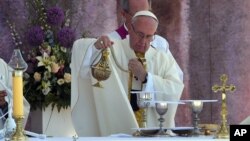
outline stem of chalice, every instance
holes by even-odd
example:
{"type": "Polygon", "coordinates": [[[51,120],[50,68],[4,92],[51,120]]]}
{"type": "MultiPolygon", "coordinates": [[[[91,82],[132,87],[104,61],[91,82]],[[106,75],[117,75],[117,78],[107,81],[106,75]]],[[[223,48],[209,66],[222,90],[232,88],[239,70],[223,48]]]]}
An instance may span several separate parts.
{"type": "Polygon", "coordinates": [[[163,123],[165,120],[163,117],[166,113],[168,109],[167,102],[161,101],[163,102],[157,102],[155,103],[155,107],[157,112],[160,116],[161,117],[157,120],[161,123],[159,125],[160,129],[158,135],[166,135],[168,134],[164,131],[163,127],[163,123]]]}
{"type": "Polygon", "coordinates": [[[191,106],[193,114],[193,124],[194,128],[193,133],[192,135],[195,136],[199,136],[201,133],[198,125],[199,119],[200,121],[198,114],[202,111],[203,107],[203,102],[199,100],[194,100],[191,104],[191,106]]]}

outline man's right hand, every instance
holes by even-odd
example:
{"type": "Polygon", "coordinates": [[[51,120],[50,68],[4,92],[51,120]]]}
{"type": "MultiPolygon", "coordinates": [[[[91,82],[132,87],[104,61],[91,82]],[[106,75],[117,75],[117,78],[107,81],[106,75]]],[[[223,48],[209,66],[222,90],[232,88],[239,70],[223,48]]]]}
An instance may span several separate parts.
{"type": "Polygon", "coordinates": [[[99,38],[98,39],[94,44],[96,48],[97,50],[98,48],[98,50],[107,48],[113,45],[113,43],[109,38],[109,37],[105,35],[103,36],[102,36],[99,38]]]}
{"type": "Polygon", "coordinates": [[[132,58],[134,59],[130,59],[128,65],[129,70],[131,71],[133,75],[137,77],[141,82],[144,82],[146,78],[147,74],[147,72],[144,68],[142,64],[138,59],[139,58],[132,58]]]}

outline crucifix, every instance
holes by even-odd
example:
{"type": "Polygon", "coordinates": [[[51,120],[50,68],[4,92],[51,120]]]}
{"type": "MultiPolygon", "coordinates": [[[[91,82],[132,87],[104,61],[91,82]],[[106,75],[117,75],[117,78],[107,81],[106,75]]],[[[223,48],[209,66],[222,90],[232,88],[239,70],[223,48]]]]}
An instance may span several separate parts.
{"type": "Polygon", "coordinates": [[[227,91],[233,92],[236,88],[235,86],[231,84],[232,85],[228,85],[226,84],[228,79],[228,78],[226,74],[222,74],[224,75],[221,75],[220,79],[222,83],[222,85],[220,86],[216,84],[212,87],[212,89],[215,93],[219,91],[221,91],[222,95],[222,104],[221,111],[220,115],[221,113],[221,118],[222,122],[221,123],[220,128],[216,135],[216,138],[229,138],[229,135],[227,121],[227,117],[228,111],[227,113],[226,96],[226,91],[227,91]]]}

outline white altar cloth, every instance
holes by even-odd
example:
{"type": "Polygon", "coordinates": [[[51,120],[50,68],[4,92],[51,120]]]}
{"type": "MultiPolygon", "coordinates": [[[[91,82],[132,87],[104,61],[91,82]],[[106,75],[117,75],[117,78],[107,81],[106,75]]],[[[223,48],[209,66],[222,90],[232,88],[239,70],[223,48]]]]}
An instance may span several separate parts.
{"type": "MultiPolygon", "coordinates": [[[[229,141],[229,139],[215,139],[211,136],[207,136],[191,137],[115,137],[109,136],[111,137],[80,137],[75,141],[159,141],[169,141],[204,141],[229,141]]],[[[28,141],[73,141],[73,138],[67,137],[48,137],[45,139],[33,138],[29,138],[28,141]]]]}

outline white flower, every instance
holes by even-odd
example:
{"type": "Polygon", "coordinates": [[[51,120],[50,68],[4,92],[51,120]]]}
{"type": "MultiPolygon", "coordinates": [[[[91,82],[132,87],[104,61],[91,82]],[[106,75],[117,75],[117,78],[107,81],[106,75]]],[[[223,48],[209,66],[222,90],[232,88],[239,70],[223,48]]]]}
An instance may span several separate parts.
{"type": "Polygon", "coordinates": [[[64,75],[64,79],[66,83],[70,83],[71,81],[71,74],[69,73],[65,73],[64,75]]]}
{"type": "Polygon", "coordinates": [[[51,91],[51,88],[47,87],[49,88],[43,89],[42,88],[42,92],[45,96],[46,95],[51,91]]]}
{"type": "Polygon", "coordinates": [[[41,74],[37,72],[35,72],[33,76],[34,80],[38,82],[41,80],[41,74]]]}
{"type": "Polygon", "coordinates": [[[42,81],[42,91],[44,95],[46,95],[51,91],[51,87],[50,89],[51,85],[50,81],[44,82],[46,81],[42,81]]]}
{"type": "Polygon", "coordinates": [[[67,49],[64,47],[60,47],[61,51],[65,53],[67,52],[67,49]]]}
{"type": "Polygon", "coordinates": [[[58,79],[57,81],[58,85],[60,85],[64,84],[65,80],[64,82],[64,79],[58,79]]]}
{"type": "Polygon", "coordinates": [[[38,56],[35,58],[39,61],[37,65],[38,67],[43,66],[48,69],[49,72],[51,72],[51,65],[52,63],[50,58],[48,54],[44,52],[42,56],[38,56]]]}

